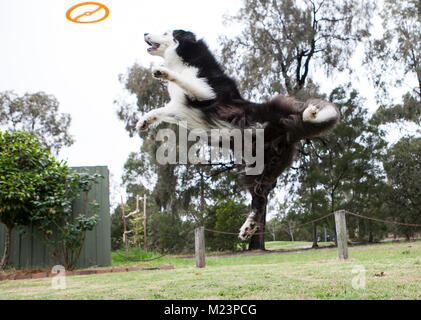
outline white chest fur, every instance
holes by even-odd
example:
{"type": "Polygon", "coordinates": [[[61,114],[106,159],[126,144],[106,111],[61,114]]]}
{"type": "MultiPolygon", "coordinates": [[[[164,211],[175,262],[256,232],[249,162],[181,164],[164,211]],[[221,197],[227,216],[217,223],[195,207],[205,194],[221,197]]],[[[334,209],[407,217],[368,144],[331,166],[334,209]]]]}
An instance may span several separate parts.
{"type": "Polygon", "coordinates": [[[198,77],[199,70],[195,67],[186,65],[178,55],[175,50],[177,48],[173,48],[166,51],[164,58],[165,62],[165,66],[171,73],[168,85],[168,90],[171,100],[168,106],[169,111],[173,114],[174,118],[178,120],[185,120],[190,129],[199,128],[207,130],[211,129],[208,124],[203,118],[203,113],[199,109],[193,108],[187,104],[186,95],[192,99],[201,100],[205,100],[214,99],[216,96],[211,86],[207,83],[206,79],[198,77]]]}

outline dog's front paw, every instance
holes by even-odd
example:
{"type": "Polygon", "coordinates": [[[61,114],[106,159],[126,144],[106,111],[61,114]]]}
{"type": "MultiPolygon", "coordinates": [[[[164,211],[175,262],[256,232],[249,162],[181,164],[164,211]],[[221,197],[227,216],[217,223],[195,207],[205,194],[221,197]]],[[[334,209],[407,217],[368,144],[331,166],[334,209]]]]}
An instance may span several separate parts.
{"type": "Polygon", "coordinates": [[[147,130],[149,126],[147,122],[148,121],[142,120],[141,120],[137,122],[136,129],[138,131],[145,131],[147,130]]]}
{"type": "Polygon", "coordinates": [[[170,80],[170,74],[169,70],[163,67],[159,67],[161,68],[157,68],[152,71],[153,77],[157,79],[164,80],[170,80]]]}
{"type": "Polygon", "coordinates": [[[254,213],[252,213],[247,219],[240,229],[239,238],[244,241],[245,240],[246,240],[253,236],[258,229],[258,225],[256,221],[254,219],[254,213]]]}
{"type": "Polygon", "coordinates": [[[145,131],[158,119],[155,117],[143,117],[137,122],[136,129],[139,131],[145,131]]]}

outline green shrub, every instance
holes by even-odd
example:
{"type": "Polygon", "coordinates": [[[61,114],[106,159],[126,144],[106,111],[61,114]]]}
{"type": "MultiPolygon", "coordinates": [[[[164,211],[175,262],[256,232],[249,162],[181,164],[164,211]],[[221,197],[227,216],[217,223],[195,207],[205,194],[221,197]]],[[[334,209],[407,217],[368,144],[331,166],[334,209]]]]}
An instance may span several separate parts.
{"type": "Polygon", "coordinates": [[[98,208],[98,204],[87,202],[83,212],[74,217],[72,210],[72,204],[74,200],[80,197],[82,192],[88,193],[91,186],[99,176],[73,172],[64,161],[56,161],[47,150],[41,147],[39,141],[28,133],[20,132],[6,132],[0,132],[0,221],[6,225],[7,230],[5,242],[5,251],[0,265],[0,269],[6,267],[11,249],[11,230],[17,226],[25,226],[32,224],[37,227],[38,233],[52,251],[53,258],[68,269],[74,268],[78,260],[83,243],[86,231],[93,229],[99,219],[96,215],[90,216],[93,210],[98,208]]]}
{"type": "MultiPolygon", "coordinates": [[[[227,232],[237,232],[244,222],[249,212],[249,207],[243,203],[232,199],[218,201],[214,206],[209,208],[207,216],[205,220],[205,227],[208,229],[227,232]]],[[[225,250],[234,251],[240,248],[245,249],[245,243],[240,240],[236,235],[212,233],[213,232],[206,232],[206,247],[212,251],[221,251],[225,250]]]]}

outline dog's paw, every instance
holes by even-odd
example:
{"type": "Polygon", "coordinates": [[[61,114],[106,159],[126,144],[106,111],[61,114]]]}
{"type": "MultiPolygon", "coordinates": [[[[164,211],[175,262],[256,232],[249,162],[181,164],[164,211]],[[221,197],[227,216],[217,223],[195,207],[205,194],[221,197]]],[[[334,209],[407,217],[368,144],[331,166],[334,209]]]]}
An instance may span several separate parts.
{"type": "Polygon", "coordinates": [[[139,131],[146,131],[148,128],[149,127],[147,121],[142,119],[138,121],[136,125],[136,130],[139,131]]]}
{"type": "Polygon", "coordinates": [[[153,77],[157,79],[164,80],[170,80],[170,74],[169,70],[163,67],[159,67],[161,68],[157,68],[152,71],[153,77]]]}
{"type": "Polygon", "coordinates": [[[256,221],[254,219],[254,213],[253,213],[251,214],[250,214],[246,221],[242,226],[240,229],[239,238],[244,241],[252,237],[258,229],[258,225],[256,221]]]}
{"type": "Polygon", "coordinates": [[[157,118],[155,117],[143,117],[137,122],[136,129],[139,131],[146,131],[153,123],[157,121],[157,118]]]}

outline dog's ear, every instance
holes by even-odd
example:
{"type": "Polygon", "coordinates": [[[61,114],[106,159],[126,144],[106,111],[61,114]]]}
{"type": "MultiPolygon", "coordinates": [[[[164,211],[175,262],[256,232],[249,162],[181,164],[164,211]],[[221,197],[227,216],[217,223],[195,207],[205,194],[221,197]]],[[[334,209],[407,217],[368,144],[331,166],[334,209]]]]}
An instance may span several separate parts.
{"type": "Polygon", "coordinates": [[[192,32],[181,30],[174,30],[173,32],[173,36],[174,40],[175,40],[180,43],[180,42],[187,41],[196,42],[196,37],[192,32]]]}

